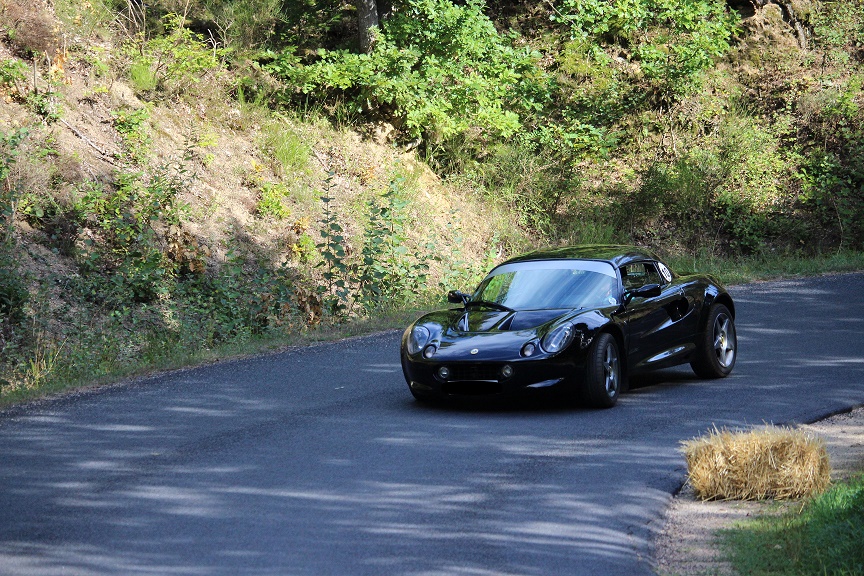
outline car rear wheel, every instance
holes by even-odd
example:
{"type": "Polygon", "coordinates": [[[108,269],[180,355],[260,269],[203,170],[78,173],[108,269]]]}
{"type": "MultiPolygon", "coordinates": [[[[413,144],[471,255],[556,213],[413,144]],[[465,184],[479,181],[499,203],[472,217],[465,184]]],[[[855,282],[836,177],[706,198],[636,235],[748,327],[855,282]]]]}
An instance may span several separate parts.
{"type": "Polygon", "coordinates": [[[589,351],[583,388],[585,399],[590,406],[600,408],[608,408],[615,405],[622,390],[622,368],[617,341],[611,333],[601,333],[595,339],[589,351]]]}
{"type": "Polygon", "coordinates": [[[716,304],[710,309],[705,331],[698,337],[695,355],[690,364],[696,375],[702,378],[720,378],[728,376],[733,369],[737,356],[737,338],[733,318],[728,308],[721,304],[716,304]]]}

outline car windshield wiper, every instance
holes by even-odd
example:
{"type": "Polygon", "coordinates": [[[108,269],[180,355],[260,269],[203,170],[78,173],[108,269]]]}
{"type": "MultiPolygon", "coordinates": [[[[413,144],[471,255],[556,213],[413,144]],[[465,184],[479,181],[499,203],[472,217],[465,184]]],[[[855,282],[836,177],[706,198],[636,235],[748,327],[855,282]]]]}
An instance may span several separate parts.
{"type": "Polygon", "coordinates": [[[481,306],[485,306],[497,309],[503,311],[511,312],[515,312],[515,310],[502,304],[490,301],[482,300],[472,300],[465,303],[466,308],[473,305],[481,306]]]}

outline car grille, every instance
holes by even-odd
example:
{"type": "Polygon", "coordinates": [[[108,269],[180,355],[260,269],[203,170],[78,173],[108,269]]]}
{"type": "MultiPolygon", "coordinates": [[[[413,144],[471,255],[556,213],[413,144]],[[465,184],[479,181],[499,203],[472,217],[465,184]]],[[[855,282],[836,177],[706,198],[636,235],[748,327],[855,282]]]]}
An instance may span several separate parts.
{"type": "Polygon", "coordinates": [[[457,382],[447,382],[442,387],[443,393],[448,395],[471,396],[500,394],[503,390],[501,384],[496,381],[459,381],[457,382]]]}
{"type": "Polygon", "coordinates": [[[500,377],[500,367],[486,364],[468,365],[461,365],[455,364],[449,366],[451,373],[449,381],[498,381],[500,377]]]}

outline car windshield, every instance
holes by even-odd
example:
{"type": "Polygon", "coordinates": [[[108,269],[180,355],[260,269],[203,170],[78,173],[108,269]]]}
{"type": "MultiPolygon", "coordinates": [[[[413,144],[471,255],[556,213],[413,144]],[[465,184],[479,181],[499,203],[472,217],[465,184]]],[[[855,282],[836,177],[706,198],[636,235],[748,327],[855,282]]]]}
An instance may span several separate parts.
{"type": "Polygon", "coordinates": [[[481,283],[471,298],[471,302],[488,302],[519,310],[582,308],[618,305],[617,277],[611,264],[597,261],[565,260],[511,263],[495,268],[481,283]]]}

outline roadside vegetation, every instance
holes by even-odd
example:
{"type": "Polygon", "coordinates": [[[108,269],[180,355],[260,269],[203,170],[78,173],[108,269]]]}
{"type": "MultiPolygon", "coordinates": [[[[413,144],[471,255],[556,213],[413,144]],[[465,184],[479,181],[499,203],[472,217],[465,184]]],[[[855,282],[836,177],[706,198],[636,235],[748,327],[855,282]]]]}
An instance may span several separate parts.
{"type": "Polygon", "coordinates": [[[436,305],[448,288],[470,288],[495,261],[539,245],[598,242],[636,243],[656,249],[683,270],[716,272],[727,281],[863,268],[864,220],[863,2],[663,0],[518,2],[507,0],[378,0],[379,24],[362,52],[356,5],[340,0],[157,0],[145,3],[119,0],[0,0],[0,406],[65,388],[157,369],[405,323],[406,310],[436,305]]]}
{"type": "Polygon", "coordinates": [[[848,576],[864,574],[864,476],[858,476],[846,482],[838,483],[823,493],[779,514],[769,514],[746,522],[723,533],[722,537],[733,565],[739,574],[758,576],[800,576],[818,574],[833,576],[848,576]]]}
{"type": "Polygon", "coordinates": [[[719,532],[719,543],[738,574],[756,576],[800,576],[818,574],[834,576],[850,576],[864,573],[864,478],[860,474],[832,484],[828,454],[823,441],[801,430],[769,425],[747,431],[711,430],[707,434],[682,443],[688,470],[688,479],[696,497],[705,500],[749,500],[772,501],[760,513],[719,532]]]}

